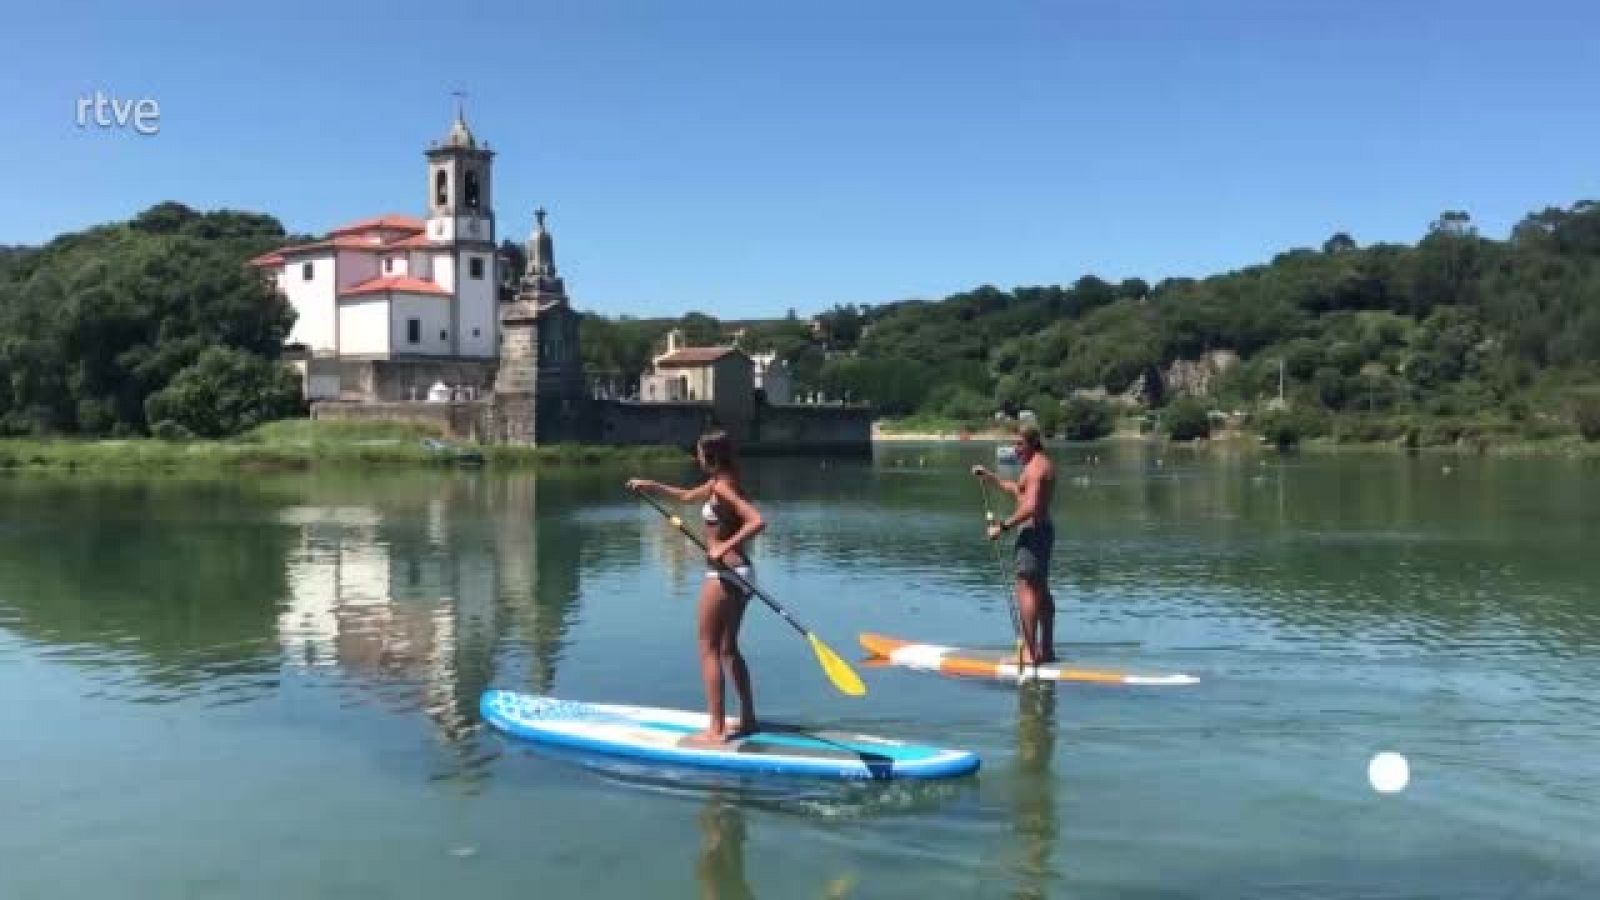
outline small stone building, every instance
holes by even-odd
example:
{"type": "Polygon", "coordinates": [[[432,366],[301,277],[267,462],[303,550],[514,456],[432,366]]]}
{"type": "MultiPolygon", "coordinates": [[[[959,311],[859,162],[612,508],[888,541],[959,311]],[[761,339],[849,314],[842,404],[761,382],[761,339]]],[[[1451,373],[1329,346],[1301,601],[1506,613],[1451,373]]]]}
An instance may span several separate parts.
{"type": "Polygon", "coordinates": [[[734,346],[682,347],[683,334],[676,330],[669,334],[667,351],[654,359],[651,370],[642,380],[640,400],[644,403],[696,403],[709,405],[716,420],[731,430],[741,433],[754,416],[755,392],[753,360],[746,354],[734,346]]]}

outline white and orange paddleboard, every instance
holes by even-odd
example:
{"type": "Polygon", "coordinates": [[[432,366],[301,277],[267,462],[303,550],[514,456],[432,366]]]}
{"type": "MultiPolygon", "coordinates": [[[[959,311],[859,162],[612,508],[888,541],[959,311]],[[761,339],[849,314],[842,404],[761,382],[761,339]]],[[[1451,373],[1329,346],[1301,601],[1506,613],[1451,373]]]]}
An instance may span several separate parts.
{"type": "Polygon", "coordinates": [[[1199,679],[1191,675],[1175,673],[1136,673],[1118,670],[1077,668],[1055,663],[1036,666],[1019,666],[1016,656],[988,651],[963,650],[955,647],[914,642],[863,632],[858,639],[863,648],[886,663],[915,670],[936,672],[952,676],[984,678],[1008,681],[1046,681],[1079,682],[1132,686],[1177,686],[1198,684],[1199,679]]]}

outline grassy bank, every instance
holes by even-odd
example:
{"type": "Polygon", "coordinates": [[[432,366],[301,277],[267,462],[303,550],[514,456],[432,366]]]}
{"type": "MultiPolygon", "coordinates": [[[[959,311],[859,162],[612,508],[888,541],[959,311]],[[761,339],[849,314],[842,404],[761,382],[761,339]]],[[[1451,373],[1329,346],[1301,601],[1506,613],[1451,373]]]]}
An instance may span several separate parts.
{"type": "Polygon", "coordinates": [[[892,438],[949,435],[953,436],[963,433],[979,434],[984,431],[993,429],[993,422],[985,421],[963,420],[934,415],[915,415],[901,418],[879,420],[873,423],[874,435],[892,438]]]}
{"type": "Polygon", "coordinates": [[[364,422],[321,422],[290,420],[267,424],[231,440],[209,441],[34,439],[0,439],[0,470],[135,471],[166,472],[219,470],[288,471],[328,467],[369,467],[442,466],[479,463],[496,468],[590,465],[634,461],[682,461],[683,453],[679,448],[647,446],[627,447],[564,445],[544,447],[475,446],[443,442],[428,428],[410,423],[364,422]]]}
{"type": "MultiPolygon", "coordinates": [[[[1551,456],[1600,459],[1600,440],[1586,440],[1571,423],[1550,416],[1514,418],[1507,414],[1466,417],[1344,414],[1332,416],[1324,412],[1293,411],[1252,416],[1226,432],[1213,431],[1209,443],[1219,443],[1295,447],[1311,451],[1433,452],[1468,453],[1497,456],[1551,456]]],[[[975,423],[926,415],[874,423],[874,440],[884,442],[904,441],[993,440],[1009,437],[1010,432],[989,422],[975,423]]],[[[1171,438],[1163,431],[1141,433],[1134,418],[1117,419],[1114,431],[1101,440],[1142,440],[1165,442],[1171,438]]]]}
{"type": "Polygon", "coordinates": [[[1533,455],[1600,456],[1600,441],[1585,437],[1575,422],[1553,415],[1514,414],[1509,410],[1498,410],[1471,416],[1352,414],[1331,415],[1308,411],[1268,414],[1249,424],[1272,441],[1316,447],[1395,449],[1406,451],[1438,450],[1496,455],[1533,455]]]}

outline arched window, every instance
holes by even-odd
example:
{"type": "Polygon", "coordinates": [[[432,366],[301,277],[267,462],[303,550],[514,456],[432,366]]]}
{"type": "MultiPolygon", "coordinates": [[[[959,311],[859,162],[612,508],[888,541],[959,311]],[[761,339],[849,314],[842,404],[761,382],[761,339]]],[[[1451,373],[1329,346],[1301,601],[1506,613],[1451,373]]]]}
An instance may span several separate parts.
{"type": "Polygon", "coordinates": [[[444,206],[448,205],[448,174],[443,168],[436,171],[435,184],[435,204],[439,206],[444,206]]]}
{"type": "Polygon", "coordinates": [[[475,210],[479,209],[479,185],[476,171],[469,170],[465,173],[464,184],[464,203],[467,209],[475,210]]]}

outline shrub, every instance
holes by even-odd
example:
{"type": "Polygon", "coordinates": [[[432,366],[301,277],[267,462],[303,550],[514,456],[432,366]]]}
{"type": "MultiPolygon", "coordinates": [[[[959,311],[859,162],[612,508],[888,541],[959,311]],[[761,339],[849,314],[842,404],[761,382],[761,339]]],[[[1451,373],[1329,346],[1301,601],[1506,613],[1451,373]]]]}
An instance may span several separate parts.
{"type": "Polygon", "coordinates": [[[1187,441],[1210,437],[1210,422],[1206,408],[1199,401],[1189,398],[1184,398],[1175,402],[1168,407],[1164,416],[1165,424],[1171,439],[1178,441],[1187,441]]]}
{"type": "Polygon", "coordinates": [[[1556,418],[1541,416],[1531,416],[1521,423],[1521,433],[1524,438],[1530,440],[1547,440],[1563,436],[1569,432],[1568,427],[1556,418]]]}
{"type": "Polygon", "coordinates": [[[1283,449],[1313,438],[1327,436],[1333,433],[1335,417],[1326,411],[1312,406],[1298,406],[1293,408],[1270,411],[1255,419],[1257,432],[1283,449]]]}
{"type": "Polygon", "coordinates": [[[935,414],[962,421],[981,421],[989,417],[992,412],[992,405],[987,397],[967,387],[959,385],[943,385],[930,394],[928,401],[924,405],[924,410],[935,414]]]}
{"type": "Polygon", "coordinates": [[[1600,441],[1600,397],[1592,396],[1585,396],[1576,400],[1573,405],[1573,417],[1580,434],[1588,441],[1600,441]]]}
{"type": "Polygon", "coordinates": [[[146,399],[146,417],[151,422],[170,421],[196,435],[211,438],[222,437],[248,430],[264,422],[296,414],[301,404],[298,378],[287,367],[246,352],[224,347],[211,347],[204,351],[194,364],[178,372],[167,386],[146,399]]]}
{"type": "Polygon", "coordinates": [[[1300,424],[1292,414],[1281,411],[1274,411],[1262,417],[1257,426],[1261,436],[1280,450],[1287,450],[1297,446],[1304,436],[1300,424]]]}
{"type": "Polygon", "coordinates": [[[1090,397],[1076,396],[1068,401],[1063,411],[1063,421],[1066,440],[1083,441],[1094,440],[1110,434],[1113,429],[1113,417],[1110,405],[1103,400],[1090,397]]]}
{"type": "Polygon", "coordinates": [[[184,441],[193,439],[194,435],[188,428],[170,419],[164,419],[155,423],[151,429],[151,435],[158,439],[168,441],[184,441]]]}
{"type": "Polygon", "coordinates": [[[1060,402],[1054,398],[1047,395],[1037,395],[1030,401],[1029,408],[1034,414],[1035,422],[1043,436],[1052,437],[1059,433],[1063,418],[1062,408],[1060,402]]]}

